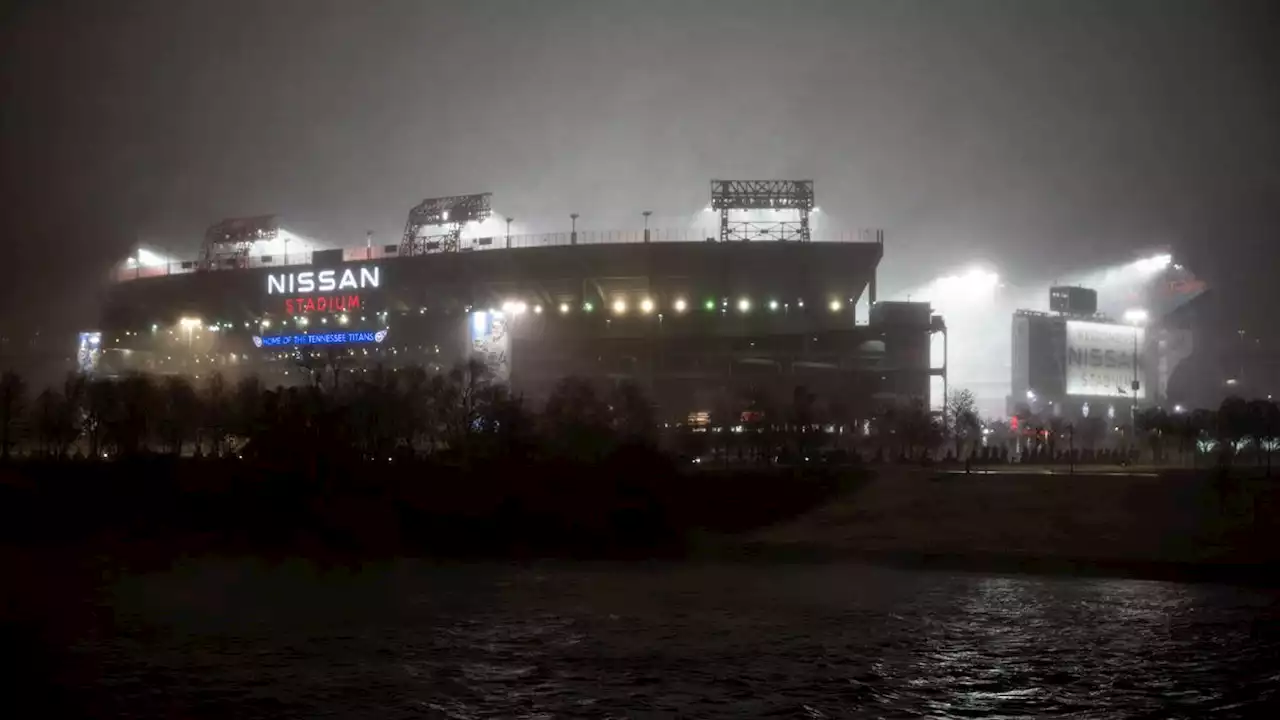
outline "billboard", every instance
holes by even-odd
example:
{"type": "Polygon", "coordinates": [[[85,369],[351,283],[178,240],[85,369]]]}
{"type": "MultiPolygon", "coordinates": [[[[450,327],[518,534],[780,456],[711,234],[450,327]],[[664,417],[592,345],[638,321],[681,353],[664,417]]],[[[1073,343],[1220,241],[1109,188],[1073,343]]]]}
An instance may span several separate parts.
{"type": "Polygon", "coordinates": [[[91,374],[97,370],[102,355],[101,344],[102,333],[97,331],[79,332],[77,354],[77,369],[79,373],[91,374]]]}
{"type": "Polygon", "coordinates": [[[1139,360],[1145,337],[1144,329],[1140,327],[1081,321],[1067,321],[1066,326],[1066,394],[1076,396],[1119,397],[1132,397],[1131,386],[1135,376],[1135,363],[1139,384],[1138,399],[1146,397],[1147,381],[1139,360]]]}
{"type": "Polygon", "coordinates": [[[472,313],[470,332],[472,353],[487,366],[496,382],[505,383],[510,382],[510,338],[508,332],[506,316],[501,311],[477,311],[472,313]]]}

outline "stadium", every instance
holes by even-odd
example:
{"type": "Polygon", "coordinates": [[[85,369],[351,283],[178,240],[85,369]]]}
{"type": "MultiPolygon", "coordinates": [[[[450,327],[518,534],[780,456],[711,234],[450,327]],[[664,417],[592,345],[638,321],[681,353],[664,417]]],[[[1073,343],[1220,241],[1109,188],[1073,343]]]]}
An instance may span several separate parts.
{"type": "Polygon", "coordinates": [[[143,250],[119,266],[108,289],[100,330],[81,335],[81,369],[103,375],[142,371],[160,374],[260,376],[269,384],[296,385],[415,365],[442,372],[474,358],[486,363],[495,378],[533,401],[543,398],[561,377],[577,376],[605,386],[630,381],[645,389],[666,419],[725,417],[791,404],[796,388],[804,388],[851,418],[867,418],[888,404],[929,400],[930,379],[946,372],[929,364],[932,336],[946,328],[927,303],[876,302],[876,271],[884,251],[882,231],[861,231],[850,237],[819,237],[812,232],[813,182],[806,180],[713,180],[709,209],[719,217],[719,234],[709,237],[645,229],[605,233],[569,231],[552,235],[512,236],[494,221],[489,193],[428,199],[412,208],[399,244],[341,248],[309,247],[270,216],[226,220],[209,229],[199,258],[173,261],[143,250]],[[859,302],[870,310],[858,318],[859,302]]]}

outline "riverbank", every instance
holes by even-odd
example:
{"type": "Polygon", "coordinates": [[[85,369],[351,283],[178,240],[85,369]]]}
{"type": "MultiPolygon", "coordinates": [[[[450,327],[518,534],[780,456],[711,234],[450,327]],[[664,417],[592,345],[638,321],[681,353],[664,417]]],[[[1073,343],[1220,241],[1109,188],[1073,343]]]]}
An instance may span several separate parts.
{"type": "Polygon", "coordinates": [[[641,447],[625,448],[593,463],[552,460],[492,461],[458,464],[419,462],[324,464],[284,469],[246,461],[145,458],[117,462],[33,463],[4,467],[0,473],[0,545],[36,548],[88,548],[124,557],[142,556],[159,561],[196,555],[250,555],[363,561],[400,557],[436,557],[462,559],[627,559],[687,557],[693,539],[708,534],[731,536],[782,522],[830,501],[857,470],[839,473],[827,468],[744,467],[720,469],[681,468],[661,454],[641,447]]]}
{"type": "Polygon", "coordinates": [[[326,469],[314,477],[285,474],[243,463],[166,461],[8,467],[8,479],[0,483],[0,545],[91,553],[147,566],[195,556],[248,556],[359,563],[397,557],[518,560],[545,558],[694,560],[699,562],[804,563],[852,560],[908,568],[1143,578],[1280,586],[1280,483],[1259,477],[1225,478],[1211,472],[1099,470],[1072,475],[1005,466],[992,473],[964,473],[886,466],[868,470],[753,468],[679,470],[657,455],[624,455],[602,464],[493,465],[465,468],[414,463],[326,469]]]}
{"type": "Polygon", "coordinates": [[[1280,585],[1280,482],[1258,478],[1222,478],[1211,472],[1182,471],[1075,474],[1047,474],[1034,471],[991,474],[942,473],[889,467],[878,470],[870,480],[804,515],[746,535],[737,542],[711,546],[711,554],[753,561],[795,562],[855,559],[899,566],[959,570],[1137,577],[1157,579],[1280,585]]]}

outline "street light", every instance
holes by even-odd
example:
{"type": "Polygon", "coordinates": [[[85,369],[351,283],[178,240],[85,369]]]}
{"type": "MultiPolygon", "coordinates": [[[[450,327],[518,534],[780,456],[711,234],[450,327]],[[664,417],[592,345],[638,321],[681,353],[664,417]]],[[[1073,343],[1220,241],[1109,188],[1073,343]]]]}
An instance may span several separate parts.
{"type": "Polygon", "coordinates": [[[192,346],[192,338],[194,329],[202,325],[202,321],[198,318],[190,317],[184,317],[179,319],[179,326],[183,328],[186,332],[189,351],[192,346]]]}
{"type": "Polygon", "coordinates": [[[1133,326],[1133,352],[1132,356],[1133,378],[1131,385],[1131,434],[1130,441],[1136,448],[1136,417],[1140,384],[1138,373],[1139,367],[1139,329],[1149,320],[1149,313],[1144,309],[1136,308],[1125,311],[1124,320],[1133,326]]]}

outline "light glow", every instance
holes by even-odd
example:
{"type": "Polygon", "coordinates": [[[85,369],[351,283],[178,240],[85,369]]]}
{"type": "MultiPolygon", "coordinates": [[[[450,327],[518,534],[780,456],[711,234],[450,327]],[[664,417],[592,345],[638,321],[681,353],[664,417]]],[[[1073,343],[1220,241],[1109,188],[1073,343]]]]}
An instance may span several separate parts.
{"type": "Polygon", "coordinates": [[[654,308],[654,304],[652,300],[648,298],[646,298],[641,301],[640,306],[639,306],[642,313],[647,314],[651,313],[654,308]]]}
{"type": "Polygon", "coordinates": [[[627,310],[627,302],[623,299],[619,298],[614,301],[612,305],[612,309],[615,314],[625,314],[627,310]]]}
{"type": "Polygon", "coordinates": [[[737,308],[740,312],[745,313],[749,312],[751,308],[751,303],[749,299],[745,298],[738,299],[737,308]]]}
{"type": "Polygon", "coordinates": [[[677,298],[673,305],[674,308],[677,313],[683,313],[687,308],[687,303],[685,299],[681,298],[677,298]]]}
{"type": "Polygon", "coordinates": [[[1168,254],[1159,254],[1146,258],[1140,259],[1131,263],[1131,267],[1139,273],[1145,275],[1153,275],[1169,267],[1172,263],[1172,257],[1168,254]]]}
{"type": "Polygon", "coordinates": [[[1147,310],[1140,308],[1133,308],[1125,311],[1123,317],[1126,322],[1133,325],[1144,325],[1149,319],[1149,314],[1147,310]]]}

